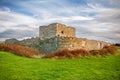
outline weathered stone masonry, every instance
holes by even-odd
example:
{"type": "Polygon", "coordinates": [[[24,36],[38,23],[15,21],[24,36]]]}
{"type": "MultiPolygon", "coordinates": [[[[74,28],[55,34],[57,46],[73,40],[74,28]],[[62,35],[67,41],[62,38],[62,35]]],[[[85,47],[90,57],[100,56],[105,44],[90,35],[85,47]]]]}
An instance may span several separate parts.
{"type": "Polygon", "coordinates": [[[47,26],[40,26],[39,37],[46,38],[50,38],[58,36],[58,37],[62,36],[60,37],[75,37],[75,28],[66,26],[66,25],[58,23],[55,23],[51,24],[47,26]]]}
{"type": "Polygon", "coordinates": [[[41,42],[41,46],[40,51],[42,51],[44,53],[49,53],[59,50],[65,49],[65,48],[70,50],[79,49],[84,49],[89,50],[100,49],[105,45],[109,45],[105,42],[102,42],[93,40],[83,39],[85,38],[80,38],[66,37],[55,37],[51,38],[44,40],[41,42]]]}

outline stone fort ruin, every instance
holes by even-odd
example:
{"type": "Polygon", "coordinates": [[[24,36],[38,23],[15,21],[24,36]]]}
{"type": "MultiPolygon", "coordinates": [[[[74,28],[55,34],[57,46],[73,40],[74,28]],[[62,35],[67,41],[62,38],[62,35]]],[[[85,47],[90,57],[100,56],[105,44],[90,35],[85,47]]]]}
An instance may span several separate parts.
{"type": "Polygon", "coordinates": [[[75,37],[75,28],[71,27],[67,27],[66,25],[58,23],[55,23],[51,24],[47,26],[40,26],[39,37],[46,38],[48,38],[57,37],[55,36],[60,37],[75,37]]]}
{"type": "MultiPolygon", "coordinates": [[[[39,31],[39,37],[28,39],[24,39],[26,40],[19,41],[19,45],[26,45],[30,47],[35,48],[39,50],[40,50],[41,53],[51,53],[58,50],[67,49],[71,50],[76,49],[84,49],[89,50],[100,49],[104,47],[102,46],[109,45],[108,43],[101,41],[94,40],[90,40],[85,38],[77,38],[75,35],[75,28],[67,26],[63,24],[57,23],[52,23],[54,24],[50,24],[47,26],[40,26],[39,31]]],[[[12,40],[8,39],[10,40],[6,40],[6,44],[10,44],[11,43],[10,41],[12,40]]],[[[18,44],[18,41],[17,42],[18,44]]]]}

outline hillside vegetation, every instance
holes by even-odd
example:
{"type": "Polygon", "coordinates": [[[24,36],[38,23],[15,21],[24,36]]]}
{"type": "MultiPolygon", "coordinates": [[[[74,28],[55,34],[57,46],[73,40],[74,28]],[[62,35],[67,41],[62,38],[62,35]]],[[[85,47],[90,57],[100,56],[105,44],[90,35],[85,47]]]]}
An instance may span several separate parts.
{"type": "Polygon", "coordinates": [[[102,49],[98,50],[94,50],[88,51],[84,49],[79,49],[71,50],[65,49],[56,51],[56,52],[45,54],[40,54],[40,52],[36,49],[31,48],[26,46],[18,45],[12,45],[4,44],[0,44],[0,51],[7,51],[12,53],[16,55],[23,56],[31,58],[42,58],[40,57],[47,58],[57,58],[61,59],[66,58],[73,58],[88,57],[95,56],[99,56],[106,57],[104,56],[111,54],[109,55],[113,54],[112,55],[116,54],[117,48],[117,47],[112,45],[108,46],[104,46],[102,49]]]}
{"type": "Polygon", "coordinates": [[[16,55],[21,56],[32,58],[40,57],[40,54],[38,50],[25,46],[17,45],[12,45],[4,44],[0,44],[0,51],[5,51],[10,52],[16,55]]]}
{"type": "Polygon", "coordinates": [[[107,55],[115,55],[117,50],[117,47],[113,45],[109,45],[111,46],[105,46],[101,49],[97,50],[91,50],[89,51],[84,49],[80,49],[70,50],[67,49],[59,50],[50,54],[47,54],[43,57],[48,58],[57,58],[61,59],[66,58],[78,58],[85,57],[98,56],[105,57],[107,55]]]}
{"type": "Polygon", "coordinates": [[[110,54],[104,57],[94,56],[90,57],[86,57],[71,59],[54,59],[56,58],[48,59],[41,59],[37,58],[37,59],[34,58],[30,58],[20,57],[10,53],[11,52],[0,52],[0,80],[120,80],[120,48],[117,52],[117,54],[113,55],[110,54]]]}

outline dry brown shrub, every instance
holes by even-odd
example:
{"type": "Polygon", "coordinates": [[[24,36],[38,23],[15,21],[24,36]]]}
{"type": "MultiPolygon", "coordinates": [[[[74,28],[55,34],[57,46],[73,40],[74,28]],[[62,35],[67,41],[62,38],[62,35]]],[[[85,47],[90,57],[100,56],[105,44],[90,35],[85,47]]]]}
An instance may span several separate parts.
{"type": "Polygon", "coordinates": [[[109,53],[114,55],[115,53],[116,55],[117,47],[113,45],[109,45],[111,46],[104,46],[103,49],[106,49],[108,52],[109,53]]]}
{"type": "Polygon", "coordinates": [[[68,49],[62,49],[64,50],[59,50],[50,54],[50,53],[45,55],[44,57],[47,58],[57,58],[61,59],[66,58],[73,58],[73,53],[72,55],[68,49]]]}
{"type": "Polygon", "coordinates": [[[106,56],[108,54],[113,54],[114,55],[116,53],[117,49],[117,47],[112,45],[108,46],[104,46],[101,50],[93,50],[89,51],[91,55],[96,56],[106,56]]]}
{"type": "Polygon", "coordinates": [[[53,54],[46,53],[48,54],[45,54],[44,58],[52,58],[53,56],[53,54]]]}
{"type": "Polygon", "coordinates": [[[99,56],[100,52],[99,50],[93,50],[89,51],[92,56],[99,56]]]}
{"type": "Polygon", "coordinates": [[[109,52],[105,49],[101,49],[100,51],[99,49],[99,55],[101,55],[103,57],[107,55],[108,53],[109,52]]]}
{"type": "Polygon", "coordinates": [[[51,57],[56,58],[62,59],[65,58],[76,58],[84,56],[88,56],[88,51],[82,49],[78,49],[74,50],[62,49],[64,50],[60,50],[50,54],[46,54],[45,57],[48,58],[53,58],[51,57]]]}
{"type": "Polygon", "coordinates": [[[107,55],[108,54],[115,54],[117,50],[118,49],[114,46],[106,46],[102,49],[98,50],[92,50],[88,52],[87,50],[81,49],[70,50],[66,49],[60,50],[55,52],[51,54],[47,54],[46,57],[47,58],[57,58],[61,59],[66,58],[76,58],[88,56],[102,56],[103,57],[107,55]]]}
{"type": "Polygon", "coordinates": [[[77,50],[72,50],[71,53],[76,57],[89,56],[89,52],[87,50],[83,49],[75,49],[77,50]]]}
{"type": "Polygon", "coordinates": [[[51,54],[53,54],[53,57],[62,59],[63,58],[73,58],[73,56],[70,51],[71,50],[65,49],[57,51],[51,54]]]}
{"type": "Polygon", "coordinates": [[[1,44],[0,45],[0,51],[6,51],[14,53],[16,55],[28,57],[34,57],[32,56],[36,55],[40,56],[40,54],[38,50],[25,46],[15,45],[1,44]]]}

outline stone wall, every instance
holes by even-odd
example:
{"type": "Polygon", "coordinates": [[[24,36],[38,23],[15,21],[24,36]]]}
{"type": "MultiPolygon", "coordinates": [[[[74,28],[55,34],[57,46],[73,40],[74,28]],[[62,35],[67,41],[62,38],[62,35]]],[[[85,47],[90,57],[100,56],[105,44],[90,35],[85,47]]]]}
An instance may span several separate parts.
{"type": "Polygon", "coordinates": [[[43,38],[49,38],[57,36],[56,35],[56,30],[57,32],[56,27],[56,25],[54,24],[46,26],[40,26],[39,36],[43,38]]]}
{"type": "Polygon", "coordinates": [[[104,47],[106,45],[108,45],[108,43],[94,40],[89,40],[84,38],[80,38],[66,37],[60,37],[58,43],[59,41],[59,46],[60,44],[59,49],[61,49],[66,48],[71,50],[78,49],[84,49],[89,50],[100,49],[104,47]]]}
{"type": "MultiPolygon", "coordinates": [[[[91,50],[100,49],[104,47],[105,45],[109,45],[108,43],[100,41],[93,40],[89,40],[84,38],[68,37],[54,37],[47,39],[42,40],[39,36],[38,38],[24,39],[26,40],[19,41],[20,46],[21,45],[24,45],[37,49],[42,53],[51,53],[55,51],[64,49],[66,48],[70,50],[78,49],[82,49],[91,50]]],[[[15,41],[13,40],[12,44],[14,44],[13,42],[15,41]]]]}
{"type": "Polygon", "coordinates": [[[39,49],[41,53],[51,53],[58,50],[59,45],[58,38],[54,37],[55,38],[51,38],[44,40],[40,40],[39,43],[39,49]]]}
{"type": "Polygon", "coordinates": [[[51,38],[56,36],[67,37],[75,37],[75,28],[71,27],[67,27],[66,25],[58,23],[54,23],[52,24],[51,24],[47,26],[40,26],[39,36],[43,38],[51,38]]]}
{"type": "Polygon", "coordinates": [[[9,39],[8,38],[5,42],[5,44],[20,44],[18,40],[13,38],[9,39]]]}
{"type": "Polygon", "coordinates": [[[82,38],[68,37],[55,37],[53,38],[48,39],[44,40],[41,44],[41,48],[40,51],[42,51],[44,53],[49,53],[59,50],[65,49],[65,48],[70,50],[79,49],[84,49],[89,50],[100,49],[104,47],[106,45],[110,45],[108,43],[94,40],[90,40],[82,38]]]}
{"type": "Polygon", "coordinates": [[[65,37],[75,37],[75,28],[71,27],[67,27],[66,25],[61,24],[57,24],[57,29],[56,36],[65,37]]]}

